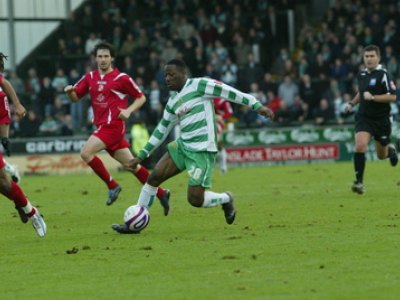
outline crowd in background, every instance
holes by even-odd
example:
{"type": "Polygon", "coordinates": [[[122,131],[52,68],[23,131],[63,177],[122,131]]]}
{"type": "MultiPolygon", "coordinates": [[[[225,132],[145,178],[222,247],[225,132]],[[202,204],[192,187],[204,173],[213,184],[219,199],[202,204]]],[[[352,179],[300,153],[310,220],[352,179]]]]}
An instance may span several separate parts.
{"type": "MultiPolygon", "coordinates": [[[[308,18],[309,1],[271,0],[246,1],[222,0],[199,1],[165,0],[114,0],[110,1],[87,1],[82,9],[72,13],[63,25],[63,36],[57,41],[58,49],[51,60],[55,67],[54,72],[45,74],[35,65],[25,74],[10,72],[7,76],[29,110],[26,118],[20,122],[14,120],[10,136],[27,137],[41,135],[70,135],[92,130],[89,100],[71,104],[63,92],[64,86],[77,82],[83,74],[94,68],[94,61],[90,54],[95,44],[102,40],[112,43],[117,49],[116,67],[132,76],[147,97],[146,107],[132,117],[130,122],[144,121],[150,130],[158,122],[168,96],[168,91],[164,83],[163,64],[173,58],[181,58],[188,64],[193,77],[206,76],[214,78],[252,94],[276,113],[276,120],[273,124],[245,107],[234,107],[234,115],[231,120],[240,128],[310,124],[340,124],[353,121],[353,117],[343,114],[343,106],[354,96],[356,87],[355,76],[362,66],[362,49],[369,44],[376,44],[381,48],[382,63],[395,81],[400,99],[400,0],[361,0],[349,1],[339,0],[322,15],[308,18]],[[296,23],[296,40],[295,49],[289,50],[287,32],[287,13],[289,9],[294,11],[296,23]]],[[[398,114],[398,103],[392,105],[392,114],[396,119],[398,114]]]]}

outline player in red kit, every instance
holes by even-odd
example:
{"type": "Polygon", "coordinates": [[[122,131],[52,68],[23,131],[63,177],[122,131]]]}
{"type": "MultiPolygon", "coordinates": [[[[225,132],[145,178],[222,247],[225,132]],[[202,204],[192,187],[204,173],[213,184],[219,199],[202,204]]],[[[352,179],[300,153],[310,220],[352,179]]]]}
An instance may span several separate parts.
{"type": "MultiPolygon", "coordinates": [[[[64,89],[71,101],[77,101],[85,95],[89,93],[94,117],[93,122],[97,129],[88,139],[81,151],[81,157],[106,184],[109,190],[106,204],[110,205],[117,200],[118,196],[122,189],[118,183],[114,180],[102,162],[96,155],[100,151],[105,150],[124,167],[134,158],[129,149],[131,147],[125,137],[125,122],[133,112],[141,108],[146,100],[144,95],[131,77],[124,73],[122,73],[112,65],[115,55],[115,51],[112,45],[105,42],[101,42],[94,47],[94,53],[98,69],[88,73],[81,78],[75,85],[68,85],[64,89]],[[134,99],[133,103],[128,106],[128,96],[134,99]]],[[[168,215],[170,191],[159,187],[157,192],[157,196],[164,209],[164,214],[168,215]]],[[[139,165],[133,173],[141,183],[145,183],[149,175],[148,169],[139,165]]]]}
{"type": "MultiPolygon", "coordinates": [[[[12,180],[7,174],[6,169],[6,165],[1,152],[0,155],[0,193],[9,199],[13,201],[17,209],[22,222],[25,223],[30,219],[34,228],[39,236],[42,237],[46,234],[46,225],[38,210],[33,206],[24,194],[24,193],[17,183],[12,180]]],[[[9,151],[8,144],[4,145],[3,139],[8,139],[8,132],[10,120],[10,114],[7,100],[9,97],[14,105],[16,116],[22,119],[26,114],[26,110],[21,104],[16,94],[14,89],[8,80],[4,78],[3,74],[4,68],[4,60],[6,56],[0,52],[0,133],[2,140],[3,148],[4,146],[6,152],[9,151]]]]}
{"type": "Polygon", "coordinates": [[[233,110],[230,102],[224,99],[220,98],[214,98],[214,107],[216,115],[217,126],[218,148],[219,152],[218,154],[218,158],[220,165],[220,169],[222,173],[227,173],[227,156],[225,148],[223,147],[222,138],[222,134],[225,128],[225,121],[233,114],[233,110]]]}
{"type": "MultiPolygon", "coordinates": [[[[0,75],[0,137],[3,148],[6,155],[9,156],[11,152],[9,138],[9,129],[11,121],[11,114],[10,110],[9,99],[14,106],[14,111],[18,118],[22,118],[26,114],[26,110],[21,104],[14,90],[8,81],[4,79],[2,73],[4,69],[4,60],[7,57],[2,53],[0,53],[1,66],[0,75]]],[[[6,172],[10,175],[13,181],[18,183],[20,181],[20,177],[17,167],[8,163],[3,157],[6,172]]]]}

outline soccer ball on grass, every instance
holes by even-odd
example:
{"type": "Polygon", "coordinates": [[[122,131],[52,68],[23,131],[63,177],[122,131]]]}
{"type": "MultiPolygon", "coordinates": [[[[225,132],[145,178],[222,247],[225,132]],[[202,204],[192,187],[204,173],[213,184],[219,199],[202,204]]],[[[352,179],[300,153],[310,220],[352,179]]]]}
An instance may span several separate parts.
{"type": "Polygon", "coordinates": [[[146,228],[149,222],[150,218],[149,212],[148,212],[147,208],[137,205],[133,205],[129,207],[128,207],[124,213],[124,217],[123,218],[125,223],[129,229],[130,231],[138,233],[139,232],[146,228]]]}

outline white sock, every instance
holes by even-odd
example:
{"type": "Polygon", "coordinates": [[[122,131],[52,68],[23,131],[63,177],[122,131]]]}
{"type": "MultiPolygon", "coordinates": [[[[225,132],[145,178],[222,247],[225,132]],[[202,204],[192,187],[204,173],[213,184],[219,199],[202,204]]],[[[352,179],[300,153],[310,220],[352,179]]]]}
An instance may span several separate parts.
{"type": "Polygon", "coordinates": [[[221,170],[226,171],[227,171],[227,154],[225,148],[223,148],[222,150],[221,148],[220,155],[220,160],[221,170]]]}
{"type": "Polygon", "coordinates": [[[32,213],[31,212],[33,208],[33,207],[29,201],[28,201],[27,205],[23,207],[22,208],[25,213],[26,214],[32,213]]]}
{"type": "Polygon", "coordinates": [[[139,197],[137,205],[143,206],[147,208],[148,208],[152,205],[157,192],[158,187],[154,187],[146,183],[142,188],[139,197]]]}
{"type": "Polygon", "coordinates": [[[202,205],[202,207],[207,208],[214,207],[221,204],[227,203],[230,201],[230,197],[225,193],[217,193],[210,191],[205,191],[204,196],[204,201],[202,205]]]}

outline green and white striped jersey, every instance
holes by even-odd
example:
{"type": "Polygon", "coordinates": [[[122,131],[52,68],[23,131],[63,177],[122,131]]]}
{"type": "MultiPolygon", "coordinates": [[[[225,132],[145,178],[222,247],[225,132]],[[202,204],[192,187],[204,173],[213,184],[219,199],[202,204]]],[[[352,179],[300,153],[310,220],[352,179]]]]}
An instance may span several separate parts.
{"type": "Polygon", "coordinates": [[[210,78],[191,78],[186,81],[184,86],[180,92],[174,92],[170,97],[164,110],[162,118],[153,132],[149,140],[145,146],[138,154],[139,159],[145,159],[163,142],[175,125],[179,124],[180,130],[180,137],[185,148],[191,151],[197,152],[202,151],[217,152],[217,128],[213,100],[218,97],[223,98],[235,103],[248,106],[255,111],[263,105],[253,96],[242,92],[228,85],[210,78]]]}

